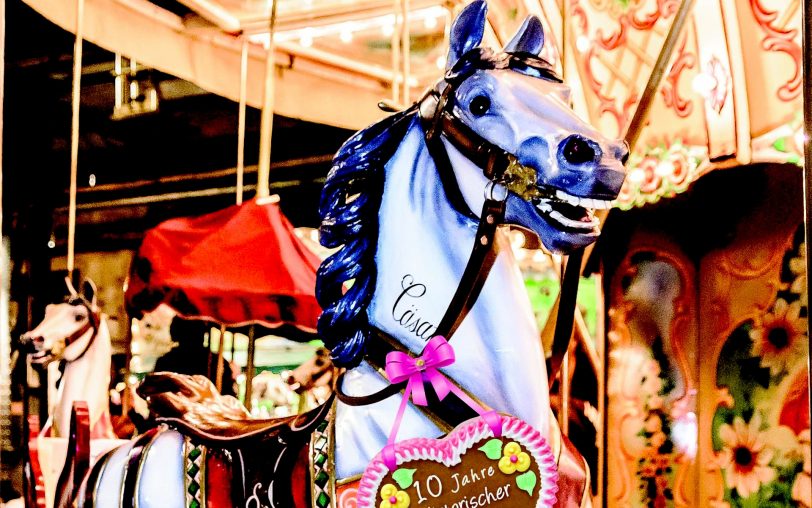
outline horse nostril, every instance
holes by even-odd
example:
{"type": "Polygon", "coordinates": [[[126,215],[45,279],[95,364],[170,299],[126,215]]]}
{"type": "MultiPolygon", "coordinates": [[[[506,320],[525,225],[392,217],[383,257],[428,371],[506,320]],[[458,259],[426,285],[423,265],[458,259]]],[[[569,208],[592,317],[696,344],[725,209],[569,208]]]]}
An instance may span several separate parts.
{"type": "Polygon", "coordinates": [[[625,165],[629,159],[630,153],[630,148],[628,142],[624,141],[622,142],[622,146],[620,149],[620,153],[622,154],[619,158],[621,162],[621,164],[625,165]]]}
{"type": "Polygon", "coordinates": [[[20,338],[20,342],[24,349],[28,352],[36,352],[38,347],[41,346],[44,341],[41,336],[35,337],[28,335],[22,335],[20,338]]]}
{"type": "Polygon", "coordinates": [[[566,141],[563,150],[563,157],[568,163],[577,165],[587,163],[595,160],[595,151],[586,140],[578,136],[570,136],[566,141]]]}

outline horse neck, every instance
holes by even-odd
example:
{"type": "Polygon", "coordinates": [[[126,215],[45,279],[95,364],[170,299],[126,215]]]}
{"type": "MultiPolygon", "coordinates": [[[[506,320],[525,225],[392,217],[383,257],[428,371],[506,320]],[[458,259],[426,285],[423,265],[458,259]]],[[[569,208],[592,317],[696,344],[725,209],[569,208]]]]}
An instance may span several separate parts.
{"type": "MultiPolygon", "coordinates": [[[[439,175],[423,139],[422,129],[415,123],[405,137],[398,151],[387,165],[384,192],[379,213],[379,237],[376,257],[377,267],[376,289],[368,311],[371,323],[395,337],[414,352],[419,352],[434,333],[457,287],[474,243],[477,224],[463,217],[454,210],[446,198],[439,175]]],[[[493,408],[518,416],[545,433],[549,411],[546,372],[538,330],[525,288],[505,234],[500,231],[496,239],[500,252],[477,301],[451,341],[458,361],[444,371],[460,384],[493,408]]]]}
{"type": "Polygon", "coordinates": [[[95,339],[82,357],[66,364],[57,397],[58,401],[52,417],[52,426],[59,436],[65,437],[69,435],[71,409],[74,401],[85,401],[88,405],[92,438],[114,438],[109,417],[109,402],[108,389],[110,382],[111,346],[109,330],[105,319],[102,315],[95,339]]]}

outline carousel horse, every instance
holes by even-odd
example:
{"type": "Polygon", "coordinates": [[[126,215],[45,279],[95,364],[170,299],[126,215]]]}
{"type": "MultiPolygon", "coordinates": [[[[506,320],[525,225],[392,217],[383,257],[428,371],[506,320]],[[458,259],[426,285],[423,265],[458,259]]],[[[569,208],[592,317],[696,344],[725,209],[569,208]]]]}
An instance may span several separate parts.
{"type": "MultiPolygon", "coordinates": [[[[322,244],[339,250],[319,268],[316,292],[324,311],[318,327],[336,365],[348,368],[336,391],[340,398],[299,416],[273,420],[253,420],[214,393],[199,379],[163,374],[147,379],[139,392],[147,398],[159,426],[99,460],[78,492],[78,506],[165,508],[231,506],[289,508],[355,506],[353,482],[385,444],[404,386],[390,383],[379,373],[383,356],[394,350],[418,353],[437,333],[452,338],[458,359],[442,373],[490,408],[517,416],[549,436],[557,434],[550,413],[545,363],[533,314],[505,233],[497,226],[514,224],[538,235],[549,250],[565,253],[592,243],[600,233],[593,209],[608,208],[622,186],[627,145],[607,139],[575,115],[569,105],[569,90],[548,62],[538,56],[545,40],[540,21],[531,15],[501,52],[480,48],[486,22],[486,4],[478,0],[467,6],[452,24],[445,77],[417,103],[356,134],[339,150],[325,185],[320,206],[322,244]]],[[[470,416],[448,396],[443,404],[430,406],[430,417],[412,405],[407,409],[400,438],[436,437],[470,416]]],[[[559,506],[580,506],[589,502],[585,464],[564,438],[558,438],[559,506]]]]}
{"type": "MultiPolygon", "coordinates": [[[[324,348],[319,348],[312,357],[292,370],[275,373],[268,371],[263,372],[253,378],[253,395],[260,404],[269,404],[271,416],[286,416],[308,410],[320,405],[326,401],[332,393],[333,381],[337,370],[329,359],[329,351],[324,348]]],[[[253,403],[255,408],[258,403],[253,403]]]]}
{"type": "Polygon", "coordinates": [[[62,465],[67,439],[70,433],[71,413],[75,401],[83,401],[87,407],[87,416],[91,439],[112,444],[116,438],[110,418],[108,392],[110,380],[111,346],[109,331],[105,319],[96,301],[96,289],[92,281],[86,280],[82,286],[82,294],[76,291],[70,281],[66,280],[69,296],[65,303],[47,305],[44,319],[39,325],[21,337],[21,342],[31,353],[31,362],[48,368],[50,379],[59,376],[58,388],[49,382],[49,398],[51,405],[47,422],[29,444],[29,457],[34,468],[32,480],[44,485],[46,492],[50,493],[62,465]]]}
{"type": "Polygon", "coordinates": [[[22,345],[32,351],[31,362],[50,367],[63,363],[63,369],[49,418],[41,432],[42,436],[59,437],[68,437],[73,401],[82,400],[88,404],[92,438],[116,438],[110,418],[108,392],[112,354],[110,336],[106,321],[96,301],[96,288],[92,281],[84,280],[81,294],[76,291],[70,281],[66,280],[70,295],[65,303],[48,305],[42,322],[32,330],[21,336],[22,345]]]}
{"type": "MultiPolygon", "coordinates": [[[[335,473],[340,484],[357,477],[386,444],[401,397],[379,372],[389,351],[405,351],[414,357],[438,334],[448,338],[456,353],[456,362],[441,372],[493,410],[518,416],[546,435],[552,435],[544,356],[527,294],[507,238],[497,225],[516,225],[537,235],[551,252],[567,253],[593,242],[599,229],[593,210],[611,207],[625,178],[624,164],[629,149],[623,141],[608,140],[574,113],[569,105],[570,90],[539,55],[544,43],[543,27],[536,17],[529,17],[501,52],[480,47],[486,22],[486,6],[482,0],[469,4],[451,26],[446,75],[419,103],[357,134],[340,149],[322,192],[322,244],[340,250],[321,265],[316,294],[325,310],[318,328],[336,363],[349,368],[340,387],[335,421],[335,473]]],[[[410,404],[401,425],[400,439],[439,436],[472,415],[444,412],[447,399],[428,410],[410,404]]],[[[576,507],[586,498],[582,478],[580,491],[569,492],[562,486],[559,496],[574,498],[576,507]]],[[[339,488],[339,499],[354,487],[339,488]]],[[[562,506],[571,506],[572,499],[558,499],[562,506]]]]}

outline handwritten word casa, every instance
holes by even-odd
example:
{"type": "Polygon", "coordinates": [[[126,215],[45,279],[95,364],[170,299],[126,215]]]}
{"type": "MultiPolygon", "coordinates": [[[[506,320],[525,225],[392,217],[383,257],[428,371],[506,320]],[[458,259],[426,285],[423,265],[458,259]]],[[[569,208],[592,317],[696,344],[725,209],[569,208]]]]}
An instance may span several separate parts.
{"type": "Polygon", "coordinates": [[[465,474],[455,473],[448,479],[450,485],[445,485],[442,479],[436,475],[430,475],[422,481],[418,480],[414,482],[413,486],[416,490],[418,506],[428,502],[425,508],[476,508],[485,507],[497,501],[501,501],[510,495],[509,490],[511,486],[509,482],[504,485],[494,489],[493,486],[484,485],[478,494],[470,494],[471,490],[470,485],[495,475],[496,471],[493,466],[477,470],[471,469],[465,474]],[[441,497],[445,488],[450,488],[452,495],[464,490],[464,498],[451,504],[435,505],[431,504],[433,498],[441,497]]]}
{"type": "Polygon", "coordinates": [[[408,274],[403,277],[401,283],[402,291],[396,299],[392,308],[392,318],[412,334],[427,341],[433,337],[436,331],[437,327],[427,320],[418,315],[419,310],[415,302],[423,297],[427,291],[426,285],[415,281],[414,275],[408,274]]]}

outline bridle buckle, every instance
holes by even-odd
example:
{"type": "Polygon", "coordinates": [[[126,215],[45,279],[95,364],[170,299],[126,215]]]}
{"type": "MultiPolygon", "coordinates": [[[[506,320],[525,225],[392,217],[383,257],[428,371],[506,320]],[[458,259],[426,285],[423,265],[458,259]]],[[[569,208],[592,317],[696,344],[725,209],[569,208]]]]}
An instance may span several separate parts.
{"type": "Polygon", "coordinates": [[[508,187],[502,183],[494,180],[490,180],[486,185],[485,190],[485,199],[498,202],[504,202],[508,195],[508,187]]]}

